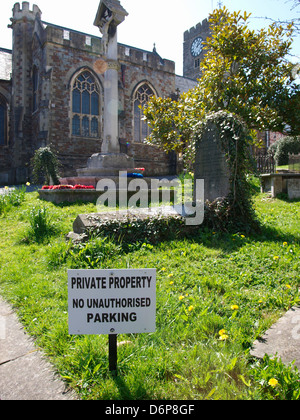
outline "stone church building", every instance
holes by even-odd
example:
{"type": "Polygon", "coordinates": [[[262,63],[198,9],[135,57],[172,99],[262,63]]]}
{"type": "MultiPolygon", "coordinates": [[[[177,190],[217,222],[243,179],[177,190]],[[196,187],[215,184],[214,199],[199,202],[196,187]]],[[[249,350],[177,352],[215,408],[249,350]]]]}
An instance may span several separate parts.
{"type": "MultiPolygon", "coordinates": [[[[101,150],[104,126],[104,73],[106,69],[101,47],[101,38],[42,21],[42,11],[34,4],[31,10],[28,2],[14,4],[10,27],[13,35],[13,51],[0,48],[0,184],[26,183],[30,176],[30,160],[37,148],[49,145],[55,151],[62,165],[60,173],[64,176],[76,176],[76,170],[85,167],[88,158],[101,150]]],[[[184,77],[175,75],[175,62],[160,57],[155,48],[149,51],[118,43],[118,80],[119,100],[118,107],[119,139],[121,152],[133,157],[137,167],[144,167],[146,176],[164,175],[176,173],[176,156],[164,154],[158,147],[145,144],[145,139],[150,129],[142,119],[140,105],[145,105],[152,95],[175,98],[180,93],[194,87],[199,76],[199,64],[203,55],[202,42],[209,34],[208,24],[206,20],[184,33],[183,53],[184,61],[184,77]]]]}

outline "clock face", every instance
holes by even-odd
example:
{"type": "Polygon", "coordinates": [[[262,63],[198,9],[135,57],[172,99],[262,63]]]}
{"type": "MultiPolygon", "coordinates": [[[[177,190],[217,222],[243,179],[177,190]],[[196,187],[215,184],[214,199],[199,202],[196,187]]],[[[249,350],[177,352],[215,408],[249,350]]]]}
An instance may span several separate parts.
{"type": "Polygon", "coordinates": [[[202,51],[203,47],[203,40],[200,36],[193,41],[193,42],[191,46],[191,52],[192,56],[196,57],[200,55],[202,51]]]}

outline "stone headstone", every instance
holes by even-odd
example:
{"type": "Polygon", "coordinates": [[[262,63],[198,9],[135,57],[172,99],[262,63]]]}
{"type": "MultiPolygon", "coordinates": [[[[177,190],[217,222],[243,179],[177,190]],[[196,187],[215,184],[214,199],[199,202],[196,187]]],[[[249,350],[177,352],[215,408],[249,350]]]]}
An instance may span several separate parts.
{"type": "Polygon", "coordinates": [[[225,197],[227,196],[230,190],[229,178],[230,176],[228,165],[226,161],[225,155],[221,147],[221,140],[218,133],[217,127],[213,124],[209,124],[206,130],[196,145],[195,170],[195,179],[204,179],[204,199],[211,202],[218,198],[225,197]]]}
{"type": "Polygon", "coordinates": [[[288,179],[287,182],[288,197],[290,200],[295,199],[299,199],[300,197],[300,178],[295,178],[293,179],[288,179]]]}

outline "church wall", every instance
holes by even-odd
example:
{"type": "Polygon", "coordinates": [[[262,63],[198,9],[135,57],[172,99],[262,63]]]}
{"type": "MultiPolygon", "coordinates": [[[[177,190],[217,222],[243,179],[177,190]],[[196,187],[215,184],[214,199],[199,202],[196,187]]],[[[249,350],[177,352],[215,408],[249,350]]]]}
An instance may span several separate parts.
{"type": "MultiPolygon", "coordinates": [[[[71,135],[71,87],[72,77],[81,69],[88,69],[97,79],[102,89],[102,98],[101,102],[103,107],[103,89],[104,81],[103,74],[97,73],[96,62],[103,59],[100,52],[100,39],[96,37],[91,37],[90,45],[86,45],[86,34],[69,31],[69,40],[64,39],[64,29],[48,25],[46,29],[45,43],[43,47],[46,51],[47,61],[46,67],[51,70],[51,99],[49,105],[49,127],[48,140],[58,154],[64,167],[63,176],[76,175],[76,169],[86,167],[87,159],[93,154],[101,151],[102,138],[85,138],[71,135]]],[[[146,167],[146,175],[167,174],[169,170],[169,159],[158,147],[135,143],[133,137],[133,104],[132,97],[134,90],[139,83],[144,81],[148,82],[159,96],[168,96],[175,91],[175,66],[172,61],[164,60],[163,64],[158,54],[130,48],[130,56],[125,56],[129,48],[120,44],[118,49],[120,65],[119,72],[119,95],[122,102],[119,107],[119,125],[120,137],[130,144],[126,150],[129,155],[133,156],[138,167],[146,167]],[[145,53],[148,57],[145,62],[145,53]]]]}
{"type": "Polygon", "coordinates": [[[11,110],[10,115],[11,119],[10,126],[10,148],[12,159],[11,165],[13,170],[13,182],[24,182],[28,179],[30,163],[30,159],[35,148],[35,143],[32,134],[32,42],[35,20],[40,13],[39,7],[35,6],[30,11],[28,2],[22,2],[22,9],[18,2],[14,5],[12,22],[13,36],[12,65],[12,89],[11,110]]]}
{"type": "Polygon", "coordinates": [[[84,46],[85,36],[74,32],[70,33],[70,40],[63,39],[63,29],[48,26],[46,30],[47,34],[46,40],[47,58],[48,67],[51,67],[51,98],[49,106],[49,141],[58,155],[63,166],[63,175],[76,175],[76,169],[86,166],[87,159],[93,154],[100,151],[102,142],[101,138],[92,138],[71,136],[71,112],[72,108],[71,99],[71,85],[72,77],[82,69],[86,69],[91,71],[101,85],[100,77],[94,72],[93,65],[100,57],[99,53],[95,52],[98,39],[92,40],[92,47],[84,46]]]}
{"type": "MultiPolygon", "coordinates": [[[[12,77],[10,81],[0,82],[0,94],[6,88],[9,105],[8,110],[9,138],[8,145],[0,146],[0,184],[25,183],[30,177],[30,161],[36,149],[51,144],[53,149],[57,153],[62,164],[62,176],[76,176],[76,169],[85,167],[90,156],[101,151],[103,123],[98,138],[78,137],[72,135],[72,109],[71,98],[72,82],[78,73],[84,69],[89,70],[98,81],[100,88],[101,113],[103,116],[104,98],[104,74],[96,63],[104,59],[101,52],[101,38],[54,25],[41,21],[41,10],[34,4],[31,9],[27,1],[14,4],[12,23],[13,35],[12,68],[12,77]]],[[[175,93],[175,62],[160,58],[155,49],[151,52],[118,43],[119,67],[119,136],[122,142],[122,151],[134,157],[137,167],[146,167],[145,175],[168,175],[170,166],[170,158],[158,147],[134,142],[134,120],[133,103],[134,93],[139,84],[146,82],[158,96],[167,97],[175,93]]]]}
{"type": "Polygon", "coordinates": [[[9,134],[11,131],[10,105],[11,97],[11,82],[7,80],[0,80],[0,99],[7,104],[7,108],[6,133],[7,136],[5,144],[0,144],[0,185],[3,184],[8,185],[13,181],[14,175],[12,168],[11,170],[12,163],[12,159],[10,147],[11,145],[9,141],[9,134]]]}
{"type": "Polygon", "coordinates": [[[119,45],[119,58],[121,65],[120,79],[124,97],[124,116],[122,124],[125,128],[126,138],[130,143],[128,150],[128,154],[134,157],[135,161],[137,167],[142,167],[146,168],[145,175],[165,175],[169,173],[169,158],[160,148],[142,143],[135,143],[133,129],[133,97],[135,90],[140,83],[147,82],[159,97],[168,97],[175,92],[175,66],[174,62],[167,60],[162,60],[157,53],[136,50],[127,46],[119,45]]]}

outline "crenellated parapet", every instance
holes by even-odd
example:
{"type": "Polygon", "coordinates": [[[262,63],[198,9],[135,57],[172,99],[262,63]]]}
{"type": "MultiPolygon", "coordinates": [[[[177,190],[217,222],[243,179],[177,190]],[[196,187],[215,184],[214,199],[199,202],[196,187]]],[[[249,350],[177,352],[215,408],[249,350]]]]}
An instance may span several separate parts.
{"type": "Polygon", "coordinates": [[[22,6],[21,8],[20,3],[15,3],[13,9],[12,8],[13,14],[12,22],[13,21],[23,20],[25,17],[27,20],[31,20],[33,21],[38,17],[40,20],[41,18],[42,13],[38,6],[34,4],[32,8],[32,10],[30,10],[30,6],[29,2],[22,2],[22,6]]]}

